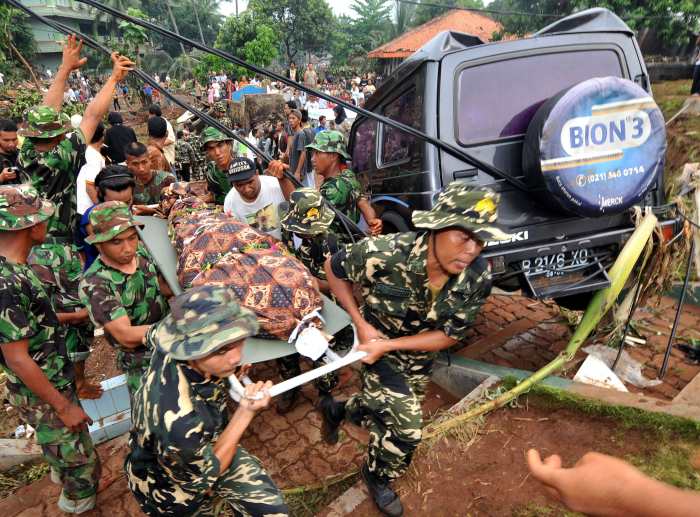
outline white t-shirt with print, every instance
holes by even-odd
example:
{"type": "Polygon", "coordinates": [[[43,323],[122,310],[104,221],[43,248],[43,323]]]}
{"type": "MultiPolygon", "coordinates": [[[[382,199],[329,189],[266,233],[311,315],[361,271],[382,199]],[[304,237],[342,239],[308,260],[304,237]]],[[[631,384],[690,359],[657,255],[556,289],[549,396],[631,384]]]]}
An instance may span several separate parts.
{"type": "Polygon", "coordinates": [[[245,201],[234,187],[226,195],[224,202],[224,212],[234,217],[240,221],[246,223],[260,231],[265,232],[277,239],[281,239],[281,226],[278,212],[279,206],[285,199],[278,180],[271,176],[260,176],[261,186],[259,196],[252,202],[245,201]]]}

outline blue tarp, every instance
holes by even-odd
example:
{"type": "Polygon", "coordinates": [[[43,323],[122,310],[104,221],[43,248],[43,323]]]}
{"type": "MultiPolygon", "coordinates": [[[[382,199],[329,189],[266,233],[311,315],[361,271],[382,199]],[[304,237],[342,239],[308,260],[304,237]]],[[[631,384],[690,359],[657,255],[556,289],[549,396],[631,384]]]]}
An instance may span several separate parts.
{"type": "Polygon", "coordinates": [[[253,94],[264,94],[268,91],[264,88],[251,85],[248,85],[232,94],[232,100],[235,102],[241,102],[244,95],[253,94]]]}

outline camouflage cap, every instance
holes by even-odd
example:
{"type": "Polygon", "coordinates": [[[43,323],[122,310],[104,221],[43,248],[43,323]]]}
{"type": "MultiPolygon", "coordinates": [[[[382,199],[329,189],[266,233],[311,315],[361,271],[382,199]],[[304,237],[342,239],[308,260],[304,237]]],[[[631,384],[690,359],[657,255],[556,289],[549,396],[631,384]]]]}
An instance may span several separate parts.
{"type": "Polygon", "coordinates": [[[259,326],[255,314],[248,309],[240,306],[232,289],[221,286],[204,285],[190,289],[176,297],[172,303],[170,313],[154,327],[150,334],[156,348],[177,360],[193,360],[202,358],[216,351],[227,344],[253,336],[258,332],[259,326]]]}
{"type": "Polygon", "coordinates": [[[320,192],[312,188],[301,188],[291,192],[289,211],[281,221],[282,228],[289,231],[305,235],[316,235],[327,232],[335,215],[324,202],[320,192]]]}
{"type": "Polygon", "coordinates": [[[35,188],[27,184],[13,185],[0,186],[0,231],[16,231],[31,227],[48,219],[55,212],[55,205],[51,202],[41,198],[35,188]]]}
{"type": "Polygon", "coordinates": [[[325,130],[316,134],[313,142],[305,147],[307,148],[323,152],[336,153],[349,160],[351,158],[347,150],[343,134],[338,131],[332,130],[325,130]]]}
{"type": "Polygon", "coordinates": [[[24,136],[30,138],[52,138],[71,130],[71,122],[69,117],[65,114],[61,112],[57,112],[54,108],[46,106],[38,106],[30,110],[27,115],[28,126],[23,133],[24,136]]]}
{"type": "Polygon", "coordinates": [[[121,233],[132,227],[144,227],[135,221],[132,215],[130,207],[126,203],[119,201],[109,201],[96,205],[90,213],[89,220],[94,233],[84,239],[90,244],[100,243],[109,241],[121,233]]]}
{"type": "Polygon", "coordinates": [[[214,127],[208,126],[202,131],[200,138],[200,149],[205,151],[206,144],[210,142],[232,141],[233,139],[214,127]]]}
{"type": "Polygon", "coordinates": [[[214,103],[213,108],[214,112],[225,113],[227,110],[227,103],[224,99],[224,101],[218,101],[214,103]]]}
{"type": "Polygon", "coordinates": [[[412,215],[413,224],[417,227],[436,230],[451,227],[458,227],[470,231],[484,242],[508,240],[512,237],[495,224],[497,217],[497,211],[500,195],[487,188],[474,188],[460,182],[452,182],[440,194],[433,208],[429,211],[415,210],[412,215]]]}

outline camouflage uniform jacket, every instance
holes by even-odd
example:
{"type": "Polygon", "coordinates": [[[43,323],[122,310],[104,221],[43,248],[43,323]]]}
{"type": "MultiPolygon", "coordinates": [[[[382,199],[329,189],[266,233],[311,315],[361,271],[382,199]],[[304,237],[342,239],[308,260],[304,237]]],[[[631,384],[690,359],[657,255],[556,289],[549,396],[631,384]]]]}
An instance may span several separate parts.
{"type": "Polygon", "coordinates": [[[301,243],[297,249],[293,239],[294,233],[282,229],[282,241],[291,253],[297,257],[311,273],[315,277],[322,280],[328,280],[324,268],[325,260],[337,251],[338,245],[336,236],[332,234],[320,234],[312,237],[304,236],[297,236],[301,239],[301,243]]]}
{"type": "MultiPolygon", "coordinates": [[[[0,257],[0,345],[27,339],[29,343],[28,353],[37,364],[55,388],[62,391],[72,386],[74,375],[73,365],[69,359],[64,341],[58,338],[59,323],[52,304],[41,283],[29,266],[22,264],[14,264],[7,261],[4,257],[0,257]]],[[[9,393],[23,395],[33,404],[42,402],[7,366],[4,356],[0,353],[0,366],[7,376],[9,393]]]]}
{"type": "MultiPolygon", "coordinates": [[[[363,313],[366,320],[390,338],[408,336],[431,330],[439,330],[457,341],[463,340],[490,291],[491,282],[486,260],[480,257],[460,274],[450,278],[434,300],[430,290],[426,269],[429,232],[408,232],[363,239],[358,243],[350,245],[333,256],[332,263],[334,274],[360,285],[364,302],[363,313]]],[[[412,373],[421,373],[425,368],[429,368],[435,352],[394,351],[386,355],[399,369],[412,373]]]]}
{"type": "MultiPolygon", "coordinates": [[[[104,264],[100,258],[96,259],[85,273],[80,285],[80,295],[82,303],[87,307],[92,321],[96,326],[100,327],[123,316],[128,316],[132,326],[148,325],[158,322],[167,314],[168,306],[165,297],[161,294],[158,279],[158,272],[153,259],[143,246],[139,246],[137,253],[138,264],[135,273],[128,275],[104,264]]],[[[119,348],[118,359],[123,368],[127,370],[136,362],[141,363],[148,355],[147,347],[140,347],[125,353],[119,348]]],[[[106,336],[112,345],[119,347],[119,343],[107,332],[106,336]]]]}
{"type": "Polygon", "coordinates": [[[151,515],[175,515],[171,510],[176,506],[179,516],[195,514],[198,507],[212,495],[207,491],[214,489],[220,474],[219,462],[213,451],[213,445],[228,424],[227,393],[226,379],[208,380],[183,362],[174,360],[159,351],[155,351],[141,389],[137,392],[132,417],[133,421],[129,444],[131,449],[126,465],[131,487],[140,503],[150,505],[162,502],[158,507],[149,508],[151,515]]]}
{"type": "Polygon", "coordinates": [[[145,205],[158,204],[160,201],[161,193],[162,189],[177,181],[176,177],[172,173],[164,171],[155,171],[152,180],[145,186],[136,179],[136,183],[133,195],[133,203],[137,205],[145,205]]]}
{"type": "MultiPolygon", "coordinates": [[[[357,224],[360,219],[360,213],[357,203],[362,196],[362,188],[354,173],[349,169],[344,169],[337,177],[330,177],[324,180],[319,189],[324,198],[326,199],[341,212],[347,216],[357,224]]],[[[329,232],[342,237],[348,235],[342,222],[336,217],[332,223],[329,232]]]]}
{"type": "Polygon", "coordinates": [[[84,139],[81,131],[77,130],[59,143],[53,150],[45,153],[38,153],[29,138],[25,138],[20,152],[19,161],[32,184],[42,196],[56,204],[56,212],[48,221],[48,235],[52,237],[67,238],[71,239],[78,221],[77,210],[77,175],[84,161],[85,147],[84,139]]]}
{"type": "Polygon", "coordinates": [[[189,139],[188,140],[193,150],[194,160],[192,163],[191,177],[191,181],[199,181],[205,179],[204,172],[206,165],[206,158],[205,154],[201,149],[201,139],[199,135],[190,134],[189,139]]]}
{"type": "Polygon", "coordinates": [[[208,186],[209,191],[215,195],[215,203],[218,205],[223,205],[227,194],[232,188],[228,179],[228,175],[217,167],[215,163],[211,161],[207,163],[207,167],[205,172],[205,176],[208,186]]]}
{"type": "Polygon", "coordinates": [[[175,162],[175,167],[178,171],[182,170],[182,164],[188,164],[194,166],[196,160],[195,159],[194,151],[191,144],[183,138],[180,138],[176,143],[175,151],[176,155],[175,162]]]}

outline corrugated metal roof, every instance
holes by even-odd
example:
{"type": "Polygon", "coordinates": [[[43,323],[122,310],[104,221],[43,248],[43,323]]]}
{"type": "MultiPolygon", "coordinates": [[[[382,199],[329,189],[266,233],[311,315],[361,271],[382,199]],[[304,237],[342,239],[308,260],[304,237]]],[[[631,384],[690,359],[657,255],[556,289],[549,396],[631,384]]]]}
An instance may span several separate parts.
{"type": "Polygon", "coordinates": [[[442,31],[455,31],[469,34],[480,38],[484,41],[490,41],[494,33],[502,30],[502,25],[494,20],[479,13],[454,9],[432,20],[405,33],[391,41],[369,52],[367,57],[379,59],[404,58],[409,56],[442,31]]]}

